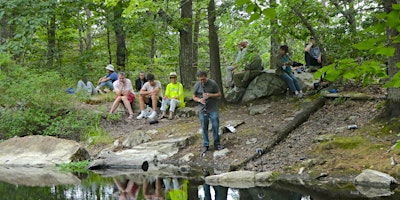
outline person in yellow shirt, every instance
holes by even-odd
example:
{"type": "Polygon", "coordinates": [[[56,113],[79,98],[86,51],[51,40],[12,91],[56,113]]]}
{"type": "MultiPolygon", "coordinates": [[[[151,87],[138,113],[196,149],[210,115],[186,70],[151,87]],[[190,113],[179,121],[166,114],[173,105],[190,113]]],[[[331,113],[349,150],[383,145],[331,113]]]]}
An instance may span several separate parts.
{"type": "Polygon", "coordinates": [[[168,119],[172,120],[173,119],[175,110],[177,107],[181,108],[185,107],[183,86],[181,83],[177,82],[177,74],[176,72],[172,72],[171,71],[170,76],[171,83],[168,84],[166,88],[164,97],[163,97],[161,106],[160,110],[162,111],[162,114],[159,119],[166,118],[166,111],[168,105],[169,107],[169,115],[168,119]]]}

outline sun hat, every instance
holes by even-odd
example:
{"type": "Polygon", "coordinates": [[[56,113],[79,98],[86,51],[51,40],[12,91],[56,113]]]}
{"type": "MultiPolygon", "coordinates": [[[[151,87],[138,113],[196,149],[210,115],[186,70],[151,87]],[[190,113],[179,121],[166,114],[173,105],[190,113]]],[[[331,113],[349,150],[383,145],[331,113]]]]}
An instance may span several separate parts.
{"type": "Polygon", "coordinates": [[[175,72],[170,72],[169,76],[172,77],[177,77],[177,73],[175,72]]]}
{"type": "Polygon", "coordinates": [[[115,71],[114,68],[114,66],[110,64],[109,63],[106,67],[106,69],[111,71],[115,71]]]}

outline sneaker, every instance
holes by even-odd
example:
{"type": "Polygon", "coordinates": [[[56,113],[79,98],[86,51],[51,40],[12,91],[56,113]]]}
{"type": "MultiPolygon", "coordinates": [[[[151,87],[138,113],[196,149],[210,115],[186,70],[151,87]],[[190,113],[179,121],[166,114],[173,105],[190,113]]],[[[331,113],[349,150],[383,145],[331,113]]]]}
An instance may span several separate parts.
{"type": "Polygon", "coordinates": [[[150,115],[147,117],[153,119],[155,116],[156,118],[157,112],[156,111],[152,111],[150,115]]]}
{"type": "Polygon", "coordinates": [[[203,146],[202,149],[202,153],[205,153],[208,149],[210,147],[206,146],[203,146]]]}
{"type": "Polygon", "coordinates": [[[144,115],[144,111],[141,111],[139,116],[136,117],[137,120],[143,119],[144,115]]]}
{"type": "Polygon", "coordinates": [[[224,146],[220,145],[214,146],[214,149],[217,150],[223,150],[224,148],[224,146]]]}

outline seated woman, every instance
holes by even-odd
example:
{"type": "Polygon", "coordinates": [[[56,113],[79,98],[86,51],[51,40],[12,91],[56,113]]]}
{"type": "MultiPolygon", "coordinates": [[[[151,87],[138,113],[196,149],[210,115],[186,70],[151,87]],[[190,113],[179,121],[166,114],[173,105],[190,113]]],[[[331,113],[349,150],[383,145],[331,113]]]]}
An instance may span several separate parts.
{"type": "Polygon", "coordinates": [[[124,105],[128,110],[130,115],[129,115],[128,119],[132,119],[133,117],[133,113],[132,109],[131,104],[135,99],[135,95],[133,89],[132,84],[130,80],[125,78],[125,73],[121,71],[118,75],[118,80],[113,83],[114,89],[114,91],[117,95],[110,111],[110,114],[114,112],[118,107],[120,103],[123,103],[124,105]]]}
{"type": "Polygon", "coordinates": [[[280,76],[288,85],[290,92],[296,96],[302,96],[302,90],[296,78],[292,72],[291,67],[293,62],[292,61],[287,54],[288,52],[288,46],[283,44],[280,48],[276,63],[276,74],[280,76]]]}
{"type": "Polygon", "coordinates": [[[176,72],[171,72],[170,74],[170,78],[171,82],[167,85],[164,97],[163,97],[161,106],[160,110],[162,111],[162,114],[159,119],[166,118],[166,111],[168,105],[169,107],[169,117],[168,119],[172,120],[174,116],[175,109],[178,105],[181,108],[185,106],[183,85],[181,83],[177,82],[177,76],[176,72]]]}

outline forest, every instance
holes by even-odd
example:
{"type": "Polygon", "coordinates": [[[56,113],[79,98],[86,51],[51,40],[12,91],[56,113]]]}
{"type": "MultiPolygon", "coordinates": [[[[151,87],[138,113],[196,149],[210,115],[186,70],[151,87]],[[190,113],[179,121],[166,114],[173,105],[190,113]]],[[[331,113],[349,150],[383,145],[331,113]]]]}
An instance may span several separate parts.
{"type": "Polygon", "coordinates": [[[78,80],[82,79],[96,82],[98,78],[104,76],[106,64],[113,64],[117,71],[125,71],[129,79],[135,80],[139,71],[153,73],[162,84],[167,84],[169,71],[177,71],[184,88],[191,88],[196,80],[195,72],[204,68],[223,89],[225,68],[233,62],[237,53],[237,44],[244,39],[254,45],[261,56],[266,70],[274,65],[279,46],[285,44],[289,45],[291,57],[300,62],[304,62],[304,48],[310,37],[314,37],[321,47],[323,67],[314,75],[317,77],[325,73],[328,80],[342,84],[349,83],[359,86],[371,84],[380,84],[388,90],[386,112],[388,117],[400,117],[400,74],[398,70],[400,66],[400,0],[279,0],[260,1],[250,0],[168,0],[164,1],[152,0],[13,0],[0,0],[0,88],[2,93],[0,97],[0,139],[6,139],[14,136],[37,135],[49,135],[68,138],[98,130],[101,116],[97,113],[87,112],[76,107],[76,102],[82,102],[89,97],[82,95],[72,95],[65,93],[68,88],[75,87],[78,80]]]}

